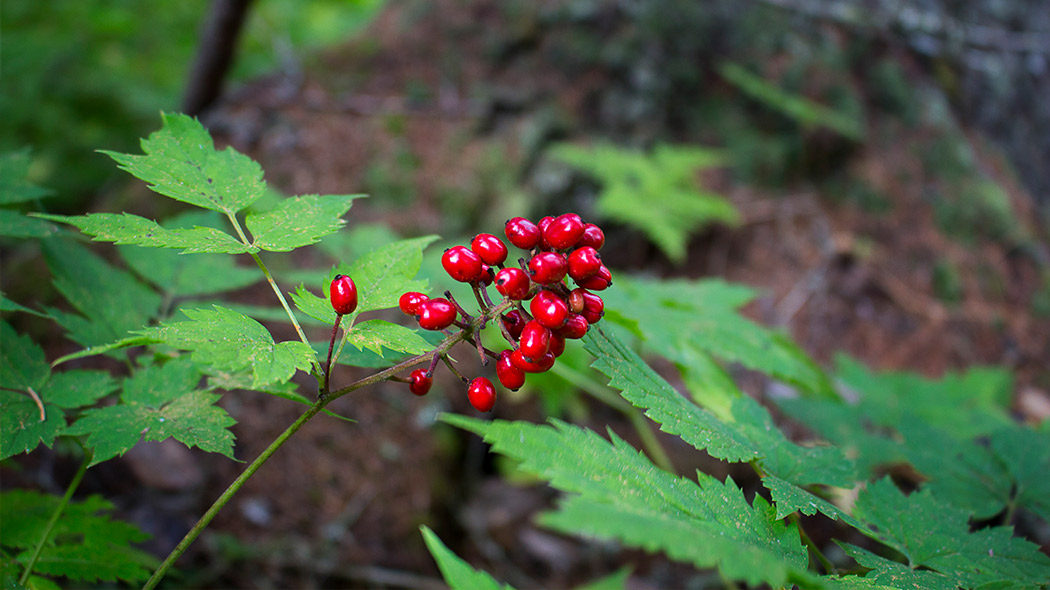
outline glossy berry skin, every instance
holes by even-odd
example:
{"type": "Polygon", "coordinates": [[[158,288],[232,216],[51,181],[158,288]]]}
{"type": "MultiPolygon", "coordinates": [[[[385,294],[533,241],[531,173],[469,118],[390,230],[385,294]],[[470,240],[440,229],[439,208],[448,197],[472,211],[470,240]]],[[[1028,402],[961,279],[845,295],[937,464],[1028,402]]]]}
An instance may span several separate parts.
{"type": "Polygon", "coordinates": [[[576,281],[581,281],[597,274],[602,266],[601,258],[596,249],[589,246],[584,246],[576,249],[571,252],[568,257],[568,273],[571,278],[576,281]]]}
{"type": "Polygon", "coordinates": [[[582,247],[587,246],[592,247],[596,250],[600,250],[603,246],[605,242],[605,236],[603,231],[596,225],[592,223],[585,224],[583,234],[577,243],[577,247],[582,247]]]}
{"type": "Polygon", "coordinates": [[[531,285],[529,277],[522,269],[514,267],[507,267],[499,271],[496,276],[495,283],[497,291],[502,295],[513,300],[521,300],[527,298],[531,285]]]}
{"type": "Polygon", "coordinates": [[[427,371],[424,369],[416,369],[410,374],[409,381],[409,388],[412,393],[418,396],[423,396],[430,390],[432,383],[432,378],[427,375],[427,371]]]}
{"type": "Polygon", "coordinates": [[[584,291],[583,294],[584,303],[582,311],[578,312],[587,320],[589,324],[595,324],[604,316],[604,303],[600,296],[584,291]]]}
{"type": "Polygon", "coordinates": [[[516,341],[510,343],[515,345],[517,340],[520,336],[524,327],[527,322],[522,315],[517,309],[513,309],[503,315],[501,319],[510,334],[516,341]]]}
{"type": "Polygon", "coordinates": [[[478,277],[476,281],[479,285],[483,286],[487,286],[493,283],[495,274],[492,268],[488,265],[483,263],[482,266],[482,270],[478,277]]]}
{"type": "Polygon", "coordinates": [[[486,412],[491,411],[494,406],[496,397],[496,392],[494,387],[490,380],[485,377],[477,377],[471,381],[468,387],[468,400],[475,409],[480,412],[486,412]]]}
{"type": "Polygon", "coordinates": [[[579,313],[585,308],[585,298],[586,290],[581,288],[577,288],[570,291],[567,301],[570,312],[575,313],[579,313]]]}
{"type": "Polygon", "coordinates": [[[420,327],[429,330],[441,330],[446,328],[454,322],[457,316],[457,311],[453,305],[445,298],[433,298],[419,305],[416,316],[420,327]]]}
{"type": "Polygon", "coordinates": [[[340,274],[335,276],[330,285],[330,300],[333,308],[337,314],[344,315],[352,313],[357,308],[358,302],[358,293],[356,285],[350,277],[345,275],[340,274]]]}
{"type": "Polygon", "coordinates": [[[579,215],[572,213],[567,213],[554,218],[543,230],[543,240],[553,249],[563,250],[574,247],[582,236],[584,232],[584,224],[579,215]]]}
{"type": "Polygon", "coordinates": [[[568,261],[564,255],[556,252],[540,252],[531,258],[528,263],[529,272],[533,281],[540,284],[549,284],[562,280],[565,276],[568,270],[568,261]]]}
{"type": "Polygon", "coordinates": [[[524,356],[528,359],[538,359],[548,352],[550,343],[551,331],[535,319],[527,322],[522,331],[519,341],[519,348],[524,356]]]}
{"type": "Polygon", "coordinates": [[[530,301],[530,311],[534,318],[545,326],[551,329],[555,329],[564,325],[569,312],[567,303],[556,294],[548,290],[542,290],[530,301]]]}
{"type": "Polygon", "coordinates": [[[583,337],[586,333],[589,327],[589,323],[582,315],[574,313],[569,313],[565,323],[562,327],[557,330],[557,333],[567,339],[578,339],[583,337]]]}
{"type": "Polygon", "coordinates": [[[419,292],[406,292],[399,297],[399,307],[402,312],[408,315],[416,315],[419,305],[430,299],[428,296],[419,292]]]}
{"type": "Polygon", "coordinates": [[[505,234],[510,242],[515,246],[524,250],[530,250],[540,244],[542,235],[540,228],[532,222],[522,217],[516,217],[507,221],[505,227],[505,234]]]}
{"type": "Polygon", "coordinates": [[[511,357],[512,351],[508,350],[504,350],[499,355],[496,365],[496,370],[497,378],[503,386],[510,390],[515,391],[524,385],[525,379],[525,373],[513,364],[511,357]]]}
{"type": "Polygon", "coordinates": [[[508,250],[505,244],[496,236],[491,234],[483,233],[474,237],[470,245],[470,249],[478,255],[485,264],[492,266],[502,264],[506,259],[508,254],[508,250]]]}
{"type": "Polygon", "coordinates": [[[551,336],[549,348],[549,352],[555,357],[561,356],[565,349],[565,343],[566,341],[564,337],[556,333],[552,333],[551,336]]]}
{"type": "Polygon", "coordinates": [[[468,283],[476,281],[479,277],[482,271],[482,260],[477,254],[464,246],[455,246],[445,251],[442,257],[442,265],[446,272],[456,281],[468,283]]]}
{"type": "Polygon", "coordinates": [[[611,272],[603,264],[594,275],[582,280],[577,280],[576,283],[579,287],[594,291],[599,291],[608,288],[612,283],[611,272]]]}
{"type": "Polygon", "coordinates": [[[534,360],[527,359],[520,349],[515,349],[510,356],[512,364],[520,370],[526,373],[542,373],[548,371],[555,364],[555,357],[552,353],[548,352],[534,360]]]}

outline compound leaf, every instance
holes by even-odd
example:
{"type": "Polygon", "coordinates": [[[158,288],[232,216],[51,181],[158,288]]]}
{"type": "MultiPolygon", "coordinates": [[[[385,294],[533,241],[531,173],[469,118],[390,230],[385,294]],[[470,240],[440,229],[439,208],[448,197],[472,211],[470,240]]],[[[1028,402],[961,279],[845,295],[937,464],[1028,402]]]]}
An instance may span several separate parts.
{"type": "Polygon", "coordinates": [[[352,201],[365,195],[309,195],[284,199],[274,208],[264,213],[252,213],[247,216],[246,224],[253,237],[253,245],[263,250],[274,251],[289,251],[299,247],[317,243],[322,237],[337,231],[346,224],[342,218],[351,207],[352,201]]]}
{"type": "Polygon", "coordinates": [[[428,549],[438,566],[446,583],[453,590],[513,590],[511,586],[504,584],[502,585],[487,573],[473,568],[445,546],[433,531],[426,526],[422,526],[421,531],[428,549]]]}
{"type": "Polygon", "coordinates": [[[382,357],[384,348],[400,353],[417,354],[427,351],[432,345],[414,330],[395,324],[381,320],[368,320],[354,325],[347,337],[347,343],[353,345],[359,350],[369,349],[382,357]]]}
{"type": "Polygon", "coordinates": [[[240,254],[258,250],[242,243],[228,233],[209,227],[199,227],[179,229],[166,229],[154,221],[128,213],[91,213],[80,216],[74,216],[35,214],[35,217],[73,225],[86,234],[93,236],[94,241],[114,242],[119,245],[137,245],[146,247],[180,249],[188,254],[205,253],[240,254]]]}
{"type": "Polygon", "coordinates": [[[193,360],[220,370],[235,371],[246,368],[251,368],[253,375],[252,387],[259,387],[270,384],[287,382],[297,370],[309,370],[316,357],[309,346],[299,341],[275,342],[270,334],[262,324],[244,315],[217,305],[210,309],[183,310],[189,321],[169,323],[139,331],[143,336],[160,341],[179,349],[192,351],[193,360]]]}
{"type": "Polygon", "coordinates": [[[213,141],[207,130],[195,119],[181,114],[162,114],[163,127],[140,142],[145,156],[102,151],[118,162],[120,168],[150,184],[151,189],[165,196],[200,207],[231,215],[249,206],[266,192],[266,188],[261,167],[248,157],[230,148],[220,151],[215,150],[213,141]]]}

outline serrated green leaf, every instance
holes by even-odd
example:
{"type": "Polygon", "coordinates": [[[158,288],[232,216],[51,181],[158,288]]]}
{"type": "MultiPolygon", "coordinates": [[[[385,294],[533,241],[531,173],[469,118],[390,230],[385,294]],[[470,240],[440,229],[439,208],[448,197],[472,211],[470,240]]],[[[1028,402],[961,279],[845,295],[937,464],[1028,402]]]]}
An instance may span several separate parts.
{"type": "Polygon", "coordinates": [[[0,340],[3,344],[0,348],[0,386],[21,391],[28,388],[41,389],[50,376],[50,368],[47,363],[43,349],[28,336],[18,334],[10,325],[5,322],[0,321],[0,340]]]}
{"type": "Polygon", "coordinates": [[[246,224],[253,237],[253,245],[263,250],[272,251],[289,251],[299,247],[317,243],[322,237],[337,231],[344,226],[346,221],[341,218],[351,209],[352,201],[365,195],[309,195],[284,199],[274,208],[264,213],[249,214],[246,219],[246,224]]]}
{"type": "MultiPolygon", "coordinates": [[[[696,356],[682,352],[687,349],[697,350],[725,361],[739,363],[748,368],[762,372],[800,388],[804,394],[835,398],[831,382],[820,368],[787,337],[753,323],[735,310],[752,295],[753,291],[729,285],[721,281],[660,281],[615,274],[615,287],[602,292],[606,308],[631,319],[644,328],[644,347],[677,364],[690,364],[696,356]]],[[[608,314],[609,321],[616,321],[615,314],[608,314]]]]}
{"type": "MultiPolygon", "coordinates": [[[[311,407],[315,402],[298,392],[298,386],[292,382],[276,384],[272,384],[252,389],[252,375],[250,371],[231,372],[219,371],[209,367],[208,376],[209,389],[223,389],[228,391],[241,390],[253,390],[296,402],[311,407]]],[[[347,422],[355,423],[357,421],[327,409],[321,411],[328,415],[347,422]]]]}
{"type": "Polygon", "coordinates": [[[1050,558],[1040,552],[1038,546],[1015,536],[1009,527],[992,527],[970,532],[968,512],[940,502],[925,489],[906,496],[887,478],[869,484],[858,496],[853,509],[853,516],[865,525],[860,531],[902,553],[911,569],[926,568],[940,572],[950,579],[954,587],[975,587],[987,584],[1014,583],[1036,587],[1050,581],[1050,558]]]}
{"type": "Polygon", "coordinates": [[[30,168],[32,163],[30,150],[26,148],[5,153],[0,156],[0,205],[5,205],[36,200],[50,195],[52,191],[36,185],[28,180],[30,168]]]}
{"type": "Polygon", "coordinates": [[[51,314],[70,334],[70,338],[84,346],[97,346],[120,340],[128,336],[128,332],[145,326],[158,311],[161,303],[161,297],[127,272],[116,269],[83,247],[70,241],[53,239],[42,243],[43,253],[54,278],[55,286],[69,302],[83,316],[52,310],[51,314]]]}
{"type": "Polygon", "coordinates": [[[304,285],[300,284],[297,288],[295,292],[290,294],[294,303],[298,309],[311,318],[323,324],[334,324],[336,316],[328,298],[318,296],[309,291],[304,285]]]}
{"type": "Polygon", "coordinates": [[[120,168],[150,184],[151,189],[165,196],[200,207],[231,215],[249,206],[266,192],[266,188],[261,167],[248,157],[231,148],[216,152],[211,136],[197,120],[183,114],[162,114],[163,127],[141,142],[144,155],[133,155],[102,151],[118,162],[120,168]]]}
{"type": "Polygon", "coordinates": [[[725,418],[719,418],[709,411],[696,405],[678,392],[625,345],[601,327],[594,327],[584,338],[585,347],[595,356],[593,367],[609,377],[611,386],[621,391],[624,398],[635,406],[644,409],[648,417],[661,425],[661,430],[678,435],[686,442],[718,458],[733,462],[757,461],[766,472],[797,484],[820,483],[835,485],[848,485],[854,481],[855,473],[851,463],[838,449],[831,447],[808,448],[800,446],[787,439],[773,423],[767,411],[750,397],[742,396],[732,400],[725,418]]]}
{"type": "Polygon", "coordinates": [[[428,549],[438,566],[446,583],[453,590],[513,590],[511,586],[505,584],[501,584],[485,572],[474,569],[468,563],[461,559],[445,546],[433,531],[426,526],[422,526],[421,531],[428,549]]]}
{"type": "Polygon", "coordinates": [[[847,554],[858,562],[863,567],[873,569],[863,579],[872,581],[871,583],[892,588],[896,590],[959,590],[958,582],[950,577],[936,571],[913,569],[905,565],[877,555],[865,549],[849,544],[842,543],[841,545],[847,554]]]}
{"type": "Polygon", "coordinates": [[[177,359],[164,364],[145,367],[124,381],[120,404],[86,411],[68,430],[69,434],[88,435],[87,444],[94,450],[93,465],[123,454],[141,440],[160,441],[172,437],[189,447],[196,446],[206,451],[221,453],[233,459],[233,434],[227,429],[236,422],[222,408],[213,405],[221,396],[194,390],[201,376],[199,369],[186,359],[177,359]]]}
{"type": "MultiPolygon", "coordinates": [[[[132,544],[144,541],[148,537],[132,524],[111,519],[108,513],[113,510],[113,505],[95,495],[81,502],[73,501],[68,504],[56,524],[51,542],[44,547],[34,571],[50,575],[64,576],[78,582],[121,581],[134,583],[146,580],[156,560],[144,552],[133,548],[132,544]]],[[[0,519],[4,524],[4,535],[1,543],[7,547],[26,549],[16,557],[24,566],[30,558],[30,550],[37,542],[59,502],[60,498],[24,490],[14,490],[0,494],[0,519]]]]}
{"type": "Polygon", "coordinates": [[[8,209],[0,209],[0,236],[16,238],[44,238],[54,235],[58,232],[58,228],[53,224],[43,220],[28,216],[20,212],[8,209]]]}
{"type": "Polygon", "coordinates": [[[290,341],[275,343],[269,332],[258,322],[244,315],[217,305],[212,309],[183,310],[189,321],[167,323],[138,332],[145,336],[165,343],[178,349],[191,351],[193,360],[220,370],[235,371],[250,367],[253,374],[252,387],[259,387],[270,384],[287,382],[297,370],[308,371],[315,361],[314,353],[307,345],[299,341],[290,341]]]}
{"type": "Polygon", "coordinates": [[[769,491],[776,507],[776,517],[781,519],[792,513],[797,512],[811,516],[819,512],[830,518],[846,523],[858,529],[862,525],[846,512],[822,498],[803,488],[774,476],[767,475],[763,477],[762,482],[769,491]]]}
{"type": "Polygon", "coordinates": [[[1010,476],[1010,485],[1013,493],[1012,504],[1016,506],[1030,510],[1041,517],[1046,523],[1050,523],[1050,432],[1032,430],[1021,426],[1011,429],[1004,429],[993,434],[989,440],[991,449],[1003,463],[1010,476]]]}
{"type": "Polygon", "coordinates": [[[56,367],[59,365],[69,361],[107,353],[125,348],[137,346],[142,346],[160,342],[154,339],[138,336],[133,336],[109,343],[87,348],[83,350],[63,356],[52,362],[52,367],[56,367]]]}
{"type": "Polygon", "coordinates": [[[602,144],[587,148],[560,143],[550,150],[551,156],[597,177],[604,184],[596,205],[597,211],[604,217],[641,230],[674,262],[684,262],[689,235],[708,225],[718,222],[734,224],[740,217],[733,205],[720,196],[700,189],[697,182],[697,171],[721,164],[722,155],[709,149],[684,146],[659,145],[649,154],[602,144]]]}
{"type": "Polygon", "coordinates": [[[31,452],[41,444],[51,448],[55,438],[65,433],[66,423],[63,411],[58,406],[44,402],[44,417],[42,421],[40,408],[28,394],[0,390],[0,459],[5,459],[16,454],[31,452]]]}
{"type": "Polygon", "coordinates": [[[397,352],[411,354],[419,354],[430,349],[432,345],[420,336],[416,331],[402,326],[381,320],[369,320],[355,324],[352,328],[347,338],[347,343],[353,345],[359,350],[368,349],[383,357],[383,348],[397,352]]]}
{"type": "Polygon", "coordinates": [[[118,385],[112,375],[107,372],[98,370],[73,370],[54,373],[51,378],[40,393],[42,399],[65,409],[74,409],[93,404],[116,390],[118,385]]]}
{"type": "Polygon", "coordinates": [[[698,483],[663,471],[612,432],[608,442],[593,432],[555,420],[548,426],[498,420],[487,422],[451,415],[442,415],[444,421],[483,436],[494,450],[519,462],[517,468],[548,480],[553,487],[571,494],[556,512],[542,516],[541,522],[558,530],[614,539],[652,551],[662,551],[675,560],[688,562],[700,567],[717,567],[725,576],[755,584],[766,583],[775,586],[797,582],[808,588],[820,587],[815,577],[807,571],[808,558],[794,526],[775,521],[772,507],[758,496],[751,505],[730,478],[724,483],[700,473],[698,483]]]}
{"type": "Polygon", "coordinates": [[[230,234],[210,227],[199,227],[179,229],[166,229],[154,221],[132,214],[91,213],[83,216],[73,216],[34,214],[39,218],[72,225],[76,227],[86,234],[93,236],[93,241],[113,242],[119,245],[136,245],[146,247],[180,249],[186,254],[204,253],[239,254],[257,251],[257,248],[243,244],[230,234]]]}
{"type": "Polygon", "coordinates": [[[0,292],[0,312],[21,312],[26,313],[47,319],[53,319],[50,315],[22,305],[9,299],[3,292],[0,292]]]}

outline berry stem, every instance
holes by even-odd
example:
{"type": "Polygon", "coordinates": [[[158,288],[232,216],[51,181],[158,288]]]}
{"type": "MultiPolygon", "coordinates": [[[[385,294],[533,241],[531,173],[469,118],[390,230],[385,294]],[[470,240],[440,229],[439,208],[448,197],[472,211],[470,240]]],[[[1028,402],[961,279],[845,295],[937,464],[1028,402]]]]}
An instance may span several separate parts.
{"type": "Polygon", "coordinates": [[[332,357],[335,341],[337,334],[338,328],[341,322],[342,314],[338,314],[333,325],[330,341],[325,369],[323,392],[327,392],[329,389],[331,367],[332,365],[332,357]]]}
{"type": "Polygon", "coordinates": [[[471,286],[479,307],[483,312],[492,306],[491,301],[488,300],[487,292],[476,283],[472,283],[471,286]],[[484,299],[482,297],[482,293],[486,293],[484,299]]]}
{"type": "Polygon", "coordinates": [[[465,322],[470,323],[475,318],[470,314],[458,303],[449,290],[447,290],[443,293],[448,300],[457,310],[459,314],[465,322]]]}
{"type": "Polygon", "coordinates": [[[442,355],[441,358],[452,373],[461,380],[465,383],[471,382],[457,370],[452,362],[447,355],[442,355]]]}

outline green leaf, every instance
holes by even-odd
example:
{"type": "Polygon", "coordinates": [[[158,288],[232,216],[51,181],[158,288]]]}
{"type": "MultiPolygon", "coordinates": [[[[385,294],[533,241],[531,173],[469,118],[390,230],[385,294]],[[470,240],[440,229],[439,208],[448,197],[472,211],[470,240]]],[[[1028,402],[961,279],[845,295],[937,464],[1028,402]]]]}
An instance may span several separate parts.
{"type": "MultiPolygon", "coordinates": [[[[1009,527],[990,527],[971,532],[968,512],[939,502],[926,489],[906,496],[887,478],[869,484],[858,496],[853,511],[853,516],[865,525],[860,531],[901,553],[912,571],[922,567],[939,572],[949,578],[953,587],[973,587],[996,584],[1013,584],[1031,587],[1043,586],[1050,578],[1050,558],[1040,552],[1038,546],[1015,536],[1009,527]]],[[[869,565],[881,573],[893,573],[896,568],[874,563],[869,565]]]]}
{"type": "Polygon", "coordinates": [[[1012,504],[1030,510],[1041,517],[1045,523],[1050,523],[1050,463],[1050,430],[1037,431],[1021,427],[998,431],[991,436],[990,445],[993,452],[1004,464],[1010,476],[1010,484],[1013,494],[1012,504]]]}
{"type": "Polygon", "coordinates": [[[414,330],[395,324],[381,320],[368,320],[354,325],[347,337],[347,343],[353,345],[359,350],[369,349],[382,357],[384,348],[397,352],[411,354],[419,354],[425,352],[431,348],[431,344],[414,330]]]}
{"type": "Polygon", "coordinates": [[[56,405],[44,402],[44,417],[42,421],[40,408],[27,393],[18,393],[6,390],[0,390],[0,459],[5,459],[16,454],[31,452],[41,444],[51,447],[56,437],[65,433],[67,423],[62,410],[56,405]]]}
{"type": "Polygon", "coordinates": [[[617,274],[615,287],[602,292],[607,311],[616,311],[608,316],[611,321],[617,321],[616,314],[626,317],[644,327],[645,347],[677,364],[688,365],[696,361],[696,354],[682,352],[686,350],[697,351],[762,372],[798,387],[805,394],[836,398],[830,381],[821,369],[787,337],[760,326],[741,316],[735,309],[753,296],[753,291],[716,280],[692,281],[683,280],[665,281],[638,278],[617,274]]]}
{"type": "Polygon", "coordinates": [[[74,341],[88,347],[106,344],[125,338],[129,332],[147,325],[160,308],[161,297],[128,273],[115,268],[83,247],[67,240],[48,240],[42,244],[43,253],[54,278],[55,287],[83,316],[57,311],[52,313],[74,341]]]}
{"type": "Polygon", "coordinates": [[[117,162],[121,168],[150,184],[150,188],[165,196],[200,207],[231,215],[247,207],[264,194],[266,188],[261,167],[256,162],[231,148],[216,152],[211,136],[197,120],[182,114],[162,114],[163,127],[141,142],[144,155],[134,155],[103,151],[117,162]]]}
{"type": "Polygon", "coordinates": [[[52,367],[56,367],[59,365],[69,361],[107,353],[125,348],[137,346],[142,346],[160,342],[154,339],[138,336],[133,336],[109,343],[91,347],[61,357],[52,362],[52,367]]]}
{"type": "Polygon", "coordinates": [[[696,405],[678,392],[625,345],[601,327],[594,327],[584,338],[585,347],[595,356],[593,367],[609,377],[611,386],[622,391],[622,396],[634,406],[645,409],[648,417],[661,425],[661,430],[678,435],[686,442],[718,458],[733,462],[757,461],[766,472],[797,484],[820,483],[835,485],[850,485],[856,477],[851,463],[838,449],[831,447],[806,448],[792,442],[774,425],[767,411],[750,397],[742,396],[731,400],[727,416],[721,418],[709,411],[696,405]]]}
{"type": "Polygon", "coordinates": [[[421,526],[421,531],[428,549],[438,565],[446,584],[453,590],[512,590],[511,586],[501,584],[485,572],[476,570],[446,547],[432,530],[425,526],[421,526]]]}
{"type": "Polygon", "coordinates": [[[0,311],[13,312],[21,312],[26,313],[47,319],[53,319],[50,315],[22,305],[9,299],[3,292],[0,292],[0,311]]]}
{"type": "MultiPolygon", "coordinates": [[[[51,542],[45,547],[34,568],[34,572],[68,578],[79,582],[120,581],[135,583],[146,581],[157,561],[146,553],[134,548],[133,544],[145,541],[148,537],[132,524],[111,519],[108,513],[113,512],[114,506],[96,495],[81,502],[73,501],[67,505],[55,527],[51,542]]],[[[60,501],[58,497],[25,490],[14,490],[0,494],[0,519],[4,524],[3,546],[25,550],[16,557],[23,566],[28,563],[31,552],[60,501]]]]}
{"type": "Polygon", "coordinates": [[[141,369],[124,381],[120,404],[86,411],[67,431],[74,435],[88,435],[87,444],[94,450],[93,465],[123,454],[143,439],[149,441],[160,441],[173,437],[189,447],[197,446],[205,451],[221,453],[233,459],[233,434],[227,429],[236,422],[222,408],[212,405],[219,399],[219,395],[194,390],[201,376],[198,368],[188,360],[178,359],[159,365],[154,365],[141,369]]]}
{"type": "Polygon", "coordinates": [[[43,220],[28,216],[20,212],[8,209],[0,209],[0,236],[16,238],[45,238],[56,234],[59,230],[56,226],[43,220]]]}
{"type": "Polygon", "coordinates": [[[257,251],[257,248],[243,244],[230,234],[210,227],[195,227],[191,229],[166,229],[154,221],[132,214],[91,213],[83,216],[73,216],[34,214],[39,218],[74,225],[84,233],[93,236],[94,241],[114,242],[119,245],[137,245],[146,247],[180,249],[188,254],[205,253],[239,254],[257,251]]]}
{"type": "Polygon", "coordinates": [[[758,495],[750,505],[730,477],[725,483],[700,473],[698,483],[666,472],[653,465],[644,455],[610,432],[611,443],[593,432],[555,420],[548,426],[498,420],[486,422],[455,415],[442,415],[444,421],[483,436],[496,452],[518,461],[517,469],[547,479],[554,488],[573,494],[563,501],[558,511],[542,516],[541,523],[561,531],[619,540],[628,545],[666,553],[670,558],[703,568],[715,566],[727,577],[752,584],[789,585],[796,582],[807,588],[819,587],[815,577],[807,571],[808,558],[795,527],[775,520],[773,508],[758,495]]]}
{"type": "Polygon", "coordinates": [[[29,178],[30,167],[32,163],[31,151],[26,148],[1,154],[0,157],[0,205],[4,205],[32,201],[48,196],[53,192],[32,183],[29,178]]]}
{"type": "Polygon", "coordinates": [[[24,390],[28,388],[41,389],[50,376],[50,368],[47,363],[43,349],[39,346],[28,336],[18,334],[10,325],[5,322],[0,321],[0,340],[3,344],[0,348],[0,386],[11,389],[24,390]]]}
{"type": "Polygon", "coordinates": [[[53,374],[51,378],[41,392],[41,398],[47,402],[65,409],[74,409],[93,404],[117,390],[117,383],[110,373],[98,370],[71,370],[53,374]]]}
{"type": "Polygon", "coordinates": [[[719,222],[733,224],[738,221],[739,216],[733,205],[720,196],[700,189],[697,180],[699,170],[722,164],[722,156],[717,152],[697,147],[659,145],[649,154],[607,145],[584,148],[567,144],[558,144],[549,151],[553,157],[593,175],[602,182],[603,187],[596,204],[597,211],[604,217],[641,230],[675,263],[684,262],[689,235],[708,225],[719,222]]]}
{"type": "Polygon", "coordinates": [[[322,237],[337,231],[346,224],[342,217],[349,211],[353,200],[365,195],[309,195],[284,199],[274,208],[264,213],[249,214],[246,219],[246,224],[253,237],[253,245],[263,250],[272,251],[289,251],[299,247],[317,243],[322,237]]]}
{"type": "Polygon", "coordinates": [[[582,586],[578,586],[575,590],[628,590],[627,581],[631,572],[630,568],[625,567],[613,573],[591,581],[582,586]]]}
{"type": "Polygon", "coordinates": [[[192,351],[193,360],[220,370],[233,371],[249,368],[253,371],[252,387],[259,387],[270,384],[287,382],[297,370],[308,371],[315,361],[314,353],[307,345],[299,341],[275,343],[269,332],[258,322],[244,315],[217,305],[212,310],[200,309],[182,312],[191,320],[165,324],[143,330],[138,333],[182,350],[192,351]]]}

